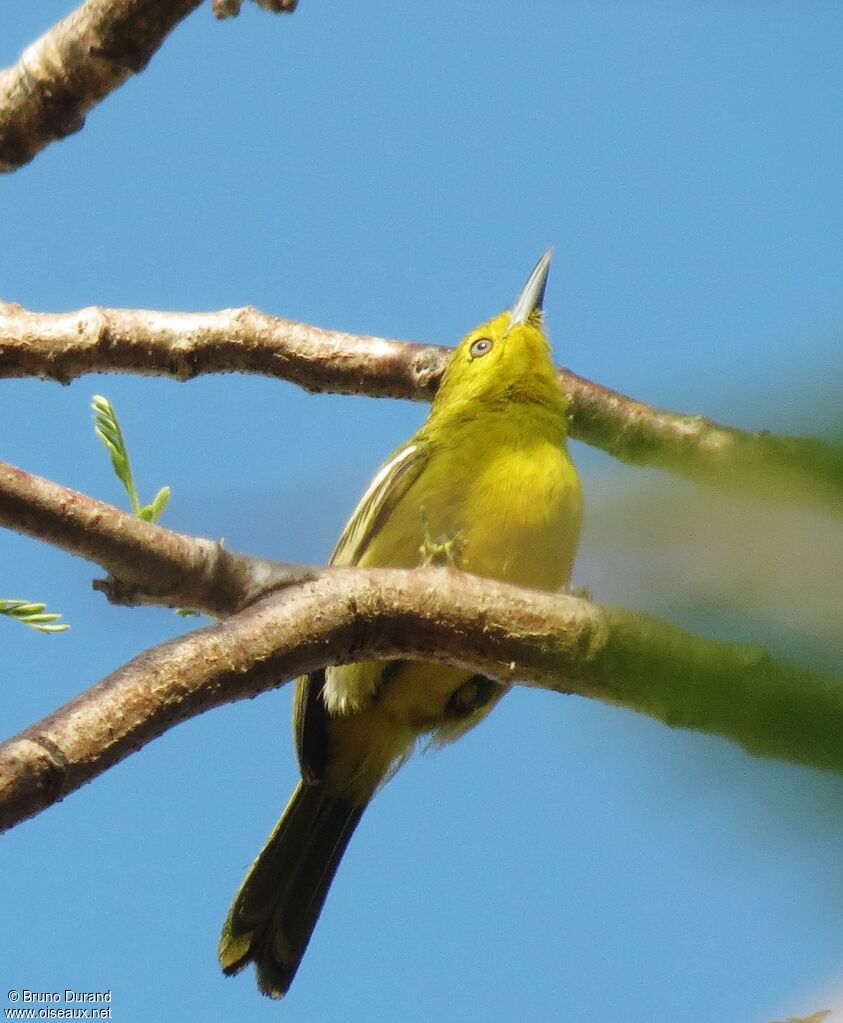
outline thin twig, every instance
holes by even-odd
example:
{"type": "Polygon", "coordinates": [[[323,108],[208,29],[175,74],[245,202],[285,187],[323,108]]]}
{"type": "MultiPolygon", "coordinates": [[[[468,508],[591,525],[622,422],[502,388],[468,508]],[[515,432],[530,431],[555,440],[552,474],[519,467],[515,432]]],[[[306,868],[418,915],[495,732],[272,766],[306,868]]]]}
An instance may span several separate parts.
{"type": "Polygon", "coordinates": [[[149,650],[24,732],[0,745],[0,828],[11,826],[49,806],[179,722],[221,703],[252,696],[317,667],[359,659],[409,657],[450,663],[509,682],[517,680],[565,693],[578,693],[645,713],[673,725],[723,735],[755,753],[839,771],[843,769],[843,680],[773,662],[760,651],[697,638],[656,619],[598,606],[570,596],[519,589],[444,568],[413,569],[332,569],[309,582],[269,596],[222,622],[149,650]]]}
{"type": "MultiPolygon", "coordinates": [[[[17,305],[0,303],[0,377],[38,377],[66,382],[87,373],[118,372],[170,376],[183,381],[207,373],[236,372],[260,374],[288,380],[310,390],[430,400],[437,388],[451,349],[333,331],[271,316],[249,307],[209,313],[175,313],[93,307],[66,314],[32,313],[17,305]]],[[[718,424],[699,415],[687,415],[655,408],[561,369],[559,378],[570,397],[570,430],[573,437],[603,449],[626,463],[658,467],[692,479],[771,496],[843,506],[843,448],[809,438],[778,436],[764,431],[753,433],[718,424]]]]}

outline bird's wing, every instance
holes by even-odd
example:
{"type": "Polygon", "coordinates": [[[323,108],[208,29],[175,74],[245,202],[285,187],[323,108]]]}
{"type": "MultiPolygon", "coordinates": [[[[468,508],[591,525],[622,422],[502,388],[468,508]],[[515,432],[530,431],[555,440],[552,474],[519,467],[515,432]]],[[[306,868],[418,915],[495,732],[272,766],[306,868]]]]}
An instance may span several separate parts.
{"type": "Polygon", "coordinates": [[[376,535],[395,507],[418,477],[427,462],[427,445],[414,439],[396,450],[377,472],[346,525],[330,558],[330,565],[351,566],[359,564],[372,539],[376,535]]]}
{"type": "MultiPolygon", "coordinates": [[[[378,471],[356,507],[340,537],[330,560],[331,565],[353,566],[359,563],[372,541],[397,505],[420,475],[427,464],[429,456],[427,444],[415,439],[396,450],[378,471]]],[[[294,731],[300,767],[305,781],[313,783],[320,779],[324,771],[329,751],[326,710],[322,697],[326,671],[322,669],[299,679],[296,688],[294,707],[294,731]]]]}

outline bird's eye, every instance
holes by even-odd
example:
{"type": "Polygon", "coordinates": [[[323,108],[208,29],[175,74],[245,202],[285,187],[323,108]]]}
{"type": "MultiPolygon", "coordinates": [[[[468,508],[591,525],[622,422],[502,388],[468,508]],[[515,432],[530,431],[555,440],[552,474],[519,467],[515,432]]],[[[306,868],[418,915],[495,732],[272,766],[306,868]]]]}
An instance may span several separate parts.
{"type": "Polygon", "coordinates": [[[473,342],[470,348],[470,357],[473,359],[478,358],[488,353],[493,348],[493,341],[488,338],[479,338],[473,342]]]}

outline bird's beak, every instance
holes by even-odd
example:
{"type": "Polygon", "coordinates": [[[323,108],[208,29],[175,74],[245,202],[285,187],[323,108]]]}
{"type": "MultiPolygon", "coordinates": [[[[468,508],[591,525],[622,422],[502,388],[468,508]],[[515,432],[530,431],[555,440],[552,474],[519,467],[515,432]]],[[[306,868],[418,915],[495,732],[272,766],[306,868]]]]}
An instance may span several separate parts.
{"type": "Polygon", "coordinates": [[[510,327],[528,322],[529,318],[533,312],[542,310],[544,295],[552,254],[552,249],[548,249],[539,260],[530,275],[521,293],[513,306],[511,314],[510,327]]]}

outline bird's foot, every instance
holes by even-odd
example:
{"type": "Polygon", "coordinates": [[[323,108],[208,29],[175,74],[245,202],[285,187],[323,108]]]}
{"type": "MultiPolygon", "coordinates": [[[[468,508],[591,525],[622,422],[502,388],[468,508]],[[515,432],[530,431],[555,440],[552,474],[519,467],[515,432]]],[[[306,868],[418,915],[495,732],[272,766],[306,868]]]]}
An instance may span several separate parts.
{"type": "Polygon", "coordinates": [[[466,544],[466,540],[461,530],[449,536],[442,534],[435,538],[431,534],[429,527],[429,519],[426,510],[422,507],[421,514],[423,530],[423,541],[419,549],[419,564],[423,566],[439,565],[443,566],[458,567],[466,544]]]}

